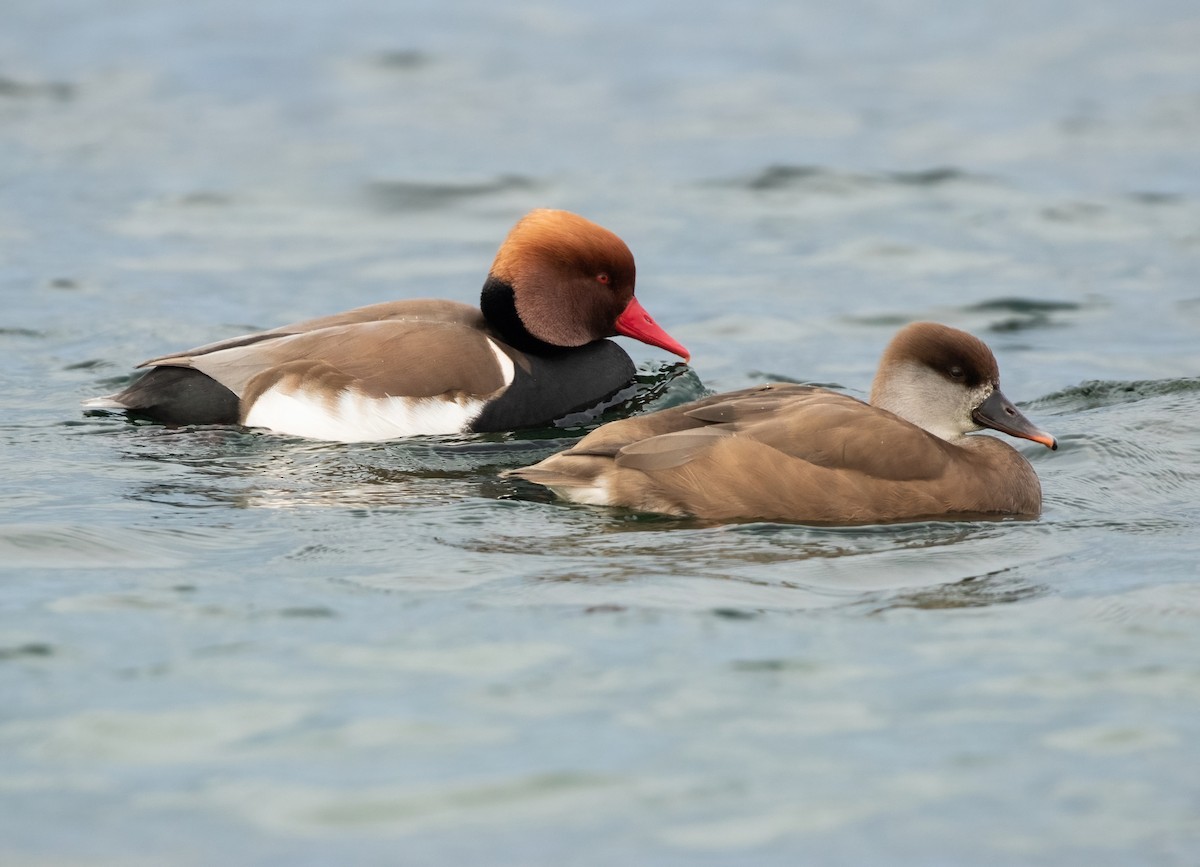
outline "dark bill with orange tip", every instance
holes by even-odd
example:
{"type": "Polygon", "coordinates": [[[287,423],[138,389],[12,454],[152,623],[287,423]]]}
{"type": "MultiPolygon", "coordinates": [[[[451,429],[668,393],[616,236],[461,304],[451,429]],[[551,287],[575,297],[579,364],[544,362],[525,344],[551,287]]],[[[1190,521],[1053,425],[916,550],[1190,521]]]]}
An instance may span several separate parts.
{"type": "Polygon", "coordinates": [[[1000,390],[996,389],[972,414],[975,421],[984,426],[1017,437],[1037,442],[1053,450],[1057,449],[1057,441],[1053,436],[1036,427],[1006,398],[1000,390]]]}
{"type": "Polygon", "coordinates": [[[669,335],[654,320],[634,296],[614,324],[619,334],[659,347],[682,357],[686,361],[690,361],[690,354],[687,349],[669,335]]]}

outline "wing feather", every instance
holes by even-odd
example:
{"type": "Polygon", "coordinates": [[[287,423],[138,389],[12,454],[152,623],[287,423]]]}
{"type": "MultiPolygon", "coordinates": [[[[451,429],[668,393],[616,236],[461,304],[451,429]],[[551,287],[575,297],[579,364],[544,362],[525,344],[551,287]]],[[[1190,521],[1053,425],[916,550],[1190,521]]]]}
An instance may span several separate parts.
{"type": "Polygon", "coordinates": [[[198,369],[243,398],[252,379],[260,392],[273,384],[271,372],[286,368],[297,388],[304,389],[304,379],[296,363],[306,363],[326,375],[331,369],[344,376],[349,386],[367,397],[407,396],[428,397],[451,393],[478,396],[491,395],[508,385],[508,378],[498,360],[494,346],[485,333],[460,324],[398,320],[337,326],[209,352],[189,358],[187,366],[198,369]]]}

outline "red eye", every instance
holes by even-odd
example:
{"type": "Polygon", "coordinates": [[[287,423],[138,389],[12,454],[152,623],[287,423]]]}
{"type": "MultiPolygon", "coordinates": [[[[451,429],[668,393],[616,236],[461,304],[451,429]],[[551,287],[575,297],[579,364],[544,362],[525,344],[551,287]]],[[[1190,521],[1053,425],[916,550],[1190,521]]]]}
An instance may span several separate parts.
{"type": "Polygon", "coordinates": [[[610,282],[610,278],[609,274],[605,272],[600,272],[596,278],[598,282],[604,285],[608,285],[610,282]]]}

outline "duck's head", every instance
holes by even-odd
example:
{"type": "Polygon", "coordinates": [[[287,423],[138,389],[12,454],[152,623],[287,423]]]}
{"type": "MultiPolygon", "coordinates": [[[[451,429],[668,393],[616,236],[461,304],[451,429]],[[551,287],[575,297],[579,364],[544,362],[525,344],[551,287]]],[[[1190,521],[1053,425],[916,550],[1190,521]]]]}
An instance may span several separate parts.
{"type": "Polygon", "coordinates": [[[515,225],[499,249],[480,300],[485,317],[507,342],[524,350],[547,351],[581,346],[599,339],[622,335],[662,348],[689,360],[689,353],[652,319],[634,296],[636,272],[634,258],[625,243],[614,233],[573,213],[560,210],[540,209],[530,212],[515,225]]]}
{"type": "Polygon", "coordinates": [[[889,411],[943,439],[953,441],[970,432],[988,428],[1040,443],[1052,449],[1057,449],[1057,439],[1033,425],[1000,391],[998,366],[992,351],[980,340],[967,332],[930,322],[919,322],[908,325],[897,334],[885,349],[872,386],[870,404],[889,411]]]}

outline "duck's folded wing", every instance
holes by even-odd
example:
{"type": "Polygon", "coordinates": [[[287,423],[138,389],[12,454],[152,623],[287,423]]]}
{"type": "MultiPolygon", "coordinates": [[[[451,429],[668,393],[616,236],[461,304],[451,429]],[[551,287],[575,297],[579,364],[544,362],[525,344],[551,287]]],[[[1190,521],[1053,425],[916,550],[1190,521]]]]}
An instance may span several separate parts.
{"type": "Polygon", "coordinates": [[[567,486],[573,478],[576,484],[590,484],[596,473],[616,465],[633,470],[650,471],[683,465],[698,457],[718,439],[732,435],[736,429],[730,424],[764,416],[778,409],[783,399],[797,392],[807,394],[813,388],[786,384],[771,384],[713,396],[665,410],[610,422],[591,432],[570,448],[553,456],[534,466],[506,473],[546,484],[552,471],[555,485],[567,486]]]}
{"type": "Polygon", "coordinates": [[[772,383],[713,396],[679,408],[685,416],[696,421],[711,424],[744,424],[760,418],[771,416],[797,399],[808,399],[815,395],[826,394],[840,396],[817,387],[785,383],[772,383]]]}
{"type": "Polygon", "coordinates": [[[614,458],[617,467],[653,472],[681,466],[691,461],[712,447],[718,440],[736,435],[734,430],[727,426],[711,426],[695,429],[671,432],[630,444],[621,448],[614,458]]]}
{"type": "Polygon", "coordinates": [[[817,389],[810,394],[794,396],[783,402],[772,414],[750,418],[736,427],[738,435],[771,447],[785,458],[832,470],[879,480],[908,481],[937,478],[943,474],[951,460],[951,447],[944,441],[890,412],[871,406],[846,395],[817,389]]]}
{"type": "Polygon", "coordinates": [[[342,389],[350,388],[365,397],[429,397],[446,394],[489,395],[511,383],[514,364],[485,333],[465,325],[395,320],[336,326],[163,360],[164,366],[185,366],[199,370],[243,398],[251,382],[259,393],[287,379],[288,389],[297,391],[329,381],[329,372],[337,372],[342,389]],[[306,373],[311,373],[312,382],[306,382],[306,373]]]}
{"type": "Polygon", "coordinates": [[[790,474],[822,470],[842,471],[842,477],[899,481],[936,478],[944,472],[949,459],[942,441],[897,416],[844,394],[807,386],[775,383],[720,395],[670,410],[611,423],[591,433],[572,448],[543,462],[562,476],[570,475],[569,467],[575,467],[583,479],[596,474],[598,458],[612,468],[654,475],[689,466],[700,467],[718,459],[730,474],[761,477],[771,487],[790,474]]]}
{"type": "Polygon", "coordinates": [[[632,417],[608,423],[591,432],[570,448],[553,455],[534,465],[506,471],[503,476],[521,478],[546,486],[575,501],[614,505],[613,493],[607,481],[618,471],[652,473],[680,467],[702,456],[719,440],[732,436],[734,429],[723,421],[745,414],[758,414],[764,408],[761,402],[768,394],[771,408],[777,406],[779,389],[791,390],[795,386],[759,386],[715,396],[646,415],[632,417]]]}
{"type": "Polygon", "coordinates": [[[331,315],[289,324],[272,329],[238,336],[150,359],[141,363],[138,367],[167,366],[193,367],[192,360],[203,355],[273,341],[285,337],[304,334],[352,325],[377,322],[414,322],[456,324],[482,330],[485,326],[481,311],[477,308],[460,302],[432,299],[387,302],[365,306],[331,315]]]}

